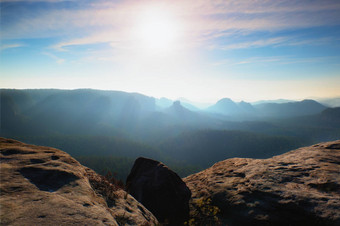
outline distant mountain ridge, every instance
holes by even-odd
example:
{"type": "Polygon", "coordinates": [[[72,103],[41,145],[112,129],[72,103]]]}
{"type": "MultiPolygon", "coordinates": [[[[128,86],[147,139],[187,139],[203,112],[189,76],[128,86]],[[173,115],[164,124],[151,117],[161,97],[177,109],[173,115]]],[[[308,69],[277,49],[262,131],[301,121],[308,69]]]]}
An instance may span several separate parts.
{"type": "Polygon", "coordinates": [[[303,137],[312,136],[315,142],[328,140],[337,136],[337,114],[332,113],[332,117],[328,116],[318,116],[328,108],[313,100],[308,100],[278,104],[271,103],[254,105],[243,101],[235,102],[228,98],[224,98],[205,110],[190,110],[180,101],[172,101],[168,99],[158,99],[140,94],[117,91],[107,91],[86,89],[70,90],[23,90],[1,89],[1,127],[0,136],[8,136],[82,135],[95,136],[107,135],[120,137],[145,142],[160,143],[167,139],[173,138],[187,131],[200,130],[238,130],[275,136],[299,136],[303,137]],[[162,107],[158,106],[162,102],[162,107]],[[286,123],[282,123],[284,118],[286,123]]]}
{"type": "MultiPolygon", "coordinates": [[[[147,126],[146,122],[154,116],[154,121],[159,121],[159,125],[164,126],[183,124],[187,125],[188,123],[195,127],[222,128],[226,129],[224,122],[230,120],[234,121],[261,120],[269,118],[285,118],[319,114],[327,108],[314,100],[304,100],[299,102],[277,103],[267,103],[255,105],[242,101],[237,103],[228,98],[223,98],[216,103],[205,110],[200,110],[178,101],[173,102],[165,98],[157,99],[136,93],[129,93],[118,91],[106,91],[86,89],[70,90],[21,90],[1,89],[1,100],[2,126],[4,131],[16,129],[24,132],[28,127],[36,127],[36,132],[41,133],[53,128],[56,133],[73,133],[79,131],[87,133],[110,131],[129,133],[137,130],[141,130],[147,126]],[[21,128],[26,125],[26,129],[21,128]]],[[[150,121],[151,125],[158,126],[150,121]]]]}
{"type": "Polygon", "coordinates": [[[307,115],[311,115],[320,113],[327,108],[323,105],[313,100],[305,100],[292,102],[274,103],[263,103],[255,105],[242,101],[237,103],[228,98],[223,98],[217,102],[217,103],[206,109],[209,112],[216,113],[228,116],[237,116],[242,118],[246,118],[247,116],[251,118],[257,117],[258,118],[264,118],[268,117],[273,118],[284,118],[302,116],[307,115]]]}
{"type": "Polygon", "coordinates": [[[277,99],[275,100],[261,100],[253,102],[252,101],[252,105],[262,104],[267,103],[280,103],[278,104],[282,103],[295,102],[298,102],[294,100],[282,99],[277,99]]]}
{"type": "Polygon", "coordinates": [[[58,147],[68,151],[74,151],[73,156],[79,156],[86,163],[103,173],[108,168],[115,170],[126,168],[132,157],[141,155],[151,157],[159,156],[163,161],[167,160],[181,169],[184,175],[189,172],[225,158],[234,157],[251,157],[258,158],[269,157],[303,145],[338,139],[340,135],[340,117],[338,109],[328,108],[312,100],[280,104],[272,104],[252,105],[246,102],[235,102],[227,98],[223,98],[211,107],[212,111],[204,110],[193,111],[189,109],[180,101],[174,102],[168,99],[163,99],[163,108],[157,105],[159,99],[136,93],[130,93],[118,91],[106,91],[86,89],[72,90],[18,90],[0,89],[1,105],[1,119],[0,136],[18,139],[33,144],[58,147]],[[280,153],[274,153],[270,147],[275,144],[281,148],[274,149],[280,153]],[[89,145],[88,141],[98,144],[96,149],[89,145]],[[128,158],[127,162],[121,164],[119,159],[128,158]],[[75,145],[74,149],[69,147],[71,143],[75,145]],[[111,159],[105,164],[101,164],[108,159],[111,159]],[[119,162],[113,166],[112,162],[119,162]]]}
{"type": "Polygon", "coordinates": [[[205,110],[209,111],[207,112],[212,112],[221,114],[226,115],[246,115],[254,113],[255,111],[254,107],[249,103],[242,101],[238,103],[236,103],[230,99],[228,98],[224,98],[220,100],[215,104],[205,110]]]}
{"type": "Polygon", "coordinates": [[[327,98],[317,99],[318,101],[319,102],[325,105],[325,106],[332,107],[340,107],[340,97],[337,97],[333,98],[327,98]]]}
{"type": "Polygon", "coordinates": [[[303,101],[295,102],[291,102],[279,104],[277,103],[271,103],[259,104],[255,106],[255,108],[259,113],[260,116],[265,117],[286,117],[284,118],[291,117],[302,116],[307,115],[311,115],[321,113],[324,109],[325,111],[326,107],[316,101],[312,100],[301,100],[303,101]]]}

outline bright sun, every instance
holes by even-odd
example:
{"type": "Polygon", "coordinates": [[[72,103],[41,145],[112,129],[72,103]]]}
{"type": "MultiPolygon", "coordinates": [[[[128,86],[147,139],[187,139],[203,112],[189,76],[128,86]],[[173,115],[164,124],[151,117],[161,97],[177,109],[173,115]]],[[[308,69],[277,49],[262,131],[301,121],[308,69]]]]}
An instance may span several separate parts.
{"type": "Polygon", "coordinates": [[[137,17],[136,32],[136,38],[140,43],[141,47],[149,50],[158,51],[169,51],[173,49],[176,44],[176,40],[179,34],[179,29],[178,24],[171,13],[159,7],[155,7],[153,8],[149,8],[141,13],[139,17],[137,17]]]}

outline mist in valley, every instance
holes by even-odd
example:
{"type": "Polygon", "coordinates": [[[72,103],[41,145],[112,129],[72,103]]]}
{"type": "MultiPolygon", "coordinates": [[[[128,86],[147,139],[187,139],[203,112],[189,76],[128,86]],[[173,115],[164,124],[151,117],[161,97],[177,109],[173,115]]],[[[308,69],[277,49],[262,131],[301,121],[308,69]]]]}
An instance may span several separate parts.
{"type": "Polygon", "coordinates": [[[291,101],[283,102],[263,101],[259,103],[235,102],[228,98],[224,98],[205,108],[201,108],[191,103],[163,98],[159,99],[141,94],[118,91],[106,91],[87,89],[68,90],[48,89],[31,89],[25,90],[1,89],[1,136],[20,140],[24,142],[40,145],[56,147],[70,154],[83,164],[103,174],[109,171],[117,173],[118,178],[125,179],[135,159],[141,156],[159,160],[170,166],[183,177],[209,167],[215,163],[224,159],[237,157],[250,158],[268,158],[302,146],[310,145],[318,142],[334,140],[340,138],[340,108],[321,103],[314,100],[291,101]]]}

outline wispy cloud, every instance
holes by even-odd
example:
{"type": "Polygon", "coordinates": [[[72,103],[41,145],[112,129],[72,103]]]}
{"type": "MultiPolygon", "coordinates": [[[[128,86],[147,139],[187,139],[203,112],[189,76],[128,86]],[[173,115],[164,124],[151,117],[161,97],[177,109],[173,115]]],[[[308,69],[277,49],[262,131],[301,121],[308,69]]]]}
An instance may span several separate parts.
{"type": "Polygon", "coordinates": [[[340,40],[336,38],[327,37],[317,38],[296,37],[298,36],[288,36],[268,38],[259,39],[245,42],[235,42],[231,44],[220,45],[211,45],[210,48],[211,49],[229,50],[236,49],[241,49],[258,48],[271,46],[273,47],[292,46],[296,46],[315,45],[313,46],[322,45],[327,45],[331,43],[336,43],[340,40]]]}
{"type": "Polygon", "coordinates": [[[66,41],[57,43],[57,44],[50,46],[50,47],[59,51],[66,51],[68,46],[69,47],[80,45],[84,45],[102,43],[110,43],[111,48],[112,47],[118,47],[120,46],[116,44],[125,40],[126,42],[126,39],[124,39],[124,35],[122,32],[112,31],[105,32],[100,32],[80,38],[73,39],[66,41]]]}
{"type": "MultiPolygon", "coordinates": [[[[192,0],[188,1],[180,1],[173,5],[171,1],[161,1],[181,23],[181,35],[187,48],[202,47],[206,49],[225,50],[250,49],[266,47],[296,46],[309,45],[322,45],[338,39],[338,37],[326,36],[320,38],[300,37],[281,32],[314,27],[340,25],[340,1],[334,1],[266,1],[238,0],[224,1],[192,0]],[[266,36],[257,34],[266,32],[266,36]]],[[[63,8],[32,9],[32,12],[16,17],[15,11],[4,11],[1,17],[10,18],[10,22],[2,26],[2,39],[41,38],[53,38],[55,43],[48,43],[49,51],[56,54],[43,53],[61,64],[66,60],[58,57],[59,53],[54,51],[63,51],[72,50],[76,46],[106,43],[111,52],[100,53],[92,58],[96,59],[114,61],[128,55],[121,52],[136,48],[133,32],[138,13],[149,4],[154,4],[154,1],[128,1],[116,2],[100,0],[102,1],[91,1],[77,7],[63,8]]],[[[236,61],[224,60],[216,61],[213,65],[241,65],[260,63],[272,63],[288,64],[302,60],[300,59],[291,60],[284,57],[248,57],[247,59],[236,61]]],[[[62,2],[58,0],[44,0],[51,4],[62,2]]],[[[1,47],[1,49],[20,47],[14,45],[1,47]]]]}
{"type": "Polygon", "coordinates": [[[47,52],[43,52],[42,54],[47,56],[54,60],[55,60],[56,63],[61,64],[65,62],[65,59],[58,57],[55,55],[51,53],[47,52]]]}
{"type": "Polygon", "coordinates": [[[339,57],[330,56],[316,57],[304,57],[284,56],[274,56],[270,57],[251,57],[240,60],[226,59],[225,59],[212,63],[211,66],[233,66],[250,64],[254,64],[258,65],[263,64],[267,65],[270,64],[280,65],[291,64],[308,64],[312,63],[316,64],[325,63],[325,62],[336,65],[339,60],[339,57]]]}
{"type": "Polygon", "coordinates": [[[201,0],[197,0],[195,5],[192,1],[187,3],[187,6],[192,5],[188,8],[191,8],[195,11],[199,11],[206,14],[217,14],[234,13],[257,14],[261,13],[268,14],[272,13],[303,12],[308,12],[336,10],[340,10],[340,5],[338,1],[327,0],[322,2],[316,1],[297,0],[279,1],[261,1],[245,0],[241,1],[237,0],[221,1],[209,0],[211,1],[201,0]]]}
{"type": "MultiPolygon", "coordinates": [[[[182,1],[172,4],[172,1],[164,1],[161,3],[167,5],[180,20],[184,26],[183,35],[195,41],[200,41],[208,39],[212,39],[242,30],[250,32],[261,31],[270,31],[288,29],[305,28],[326,25],[340,25],[340,19],[339,13],[340,9],[340,1],[252,1],[248,0],[242,1],[213,1],[193,0],[191,1],[182,1]]],[[[53,36],[63,36],[68,38],[68,42],[75,44],[88,37],[96,42],[95,34],[99,32],[114,30],[118,33],[125,30],[133,25],[134,17],[140,10],[144,6],[148,4],[155,4],[151,1],[127,1],[121,2],[99,1],[80,8],[69,8],[60,10],[38,10],[13,20],[13,23],[3,27],[3,38],[35,38],[53,36]]],[[[44,0],[48,2],[60,2],[57,0],[44,0]]],[[[120,40],[127,38],[121,35],[120,40]]],[[[107,38],[101,41],[112,41],[107,38]]],[[[6,14],[4,16],[15,16],[6,14]]]]}
{"type": "Polygon", "coordinates": [[[327,37],[323,37],[321,38],[314,38],[296,39],[291,39],[288,43],[287,41],[286,45],[294,46],[309,45],[326,45],[332,43],[334,43],[334,47],[336,44],[338,47],[340,39],[340,38],[327,37]]]}
{"type": "Polygon", "coordinates": [[[25,45],[19,44],[5,44],[0,46],[0,50],[2,51],[6,49],[16,48],[24,46],[25,45]]]}
{"type": "Polygon", "coordinates": [[[11,3],[16,2],[25,2],[38,3],[36,2],[40,3],[43,2],[54,3],[59,2],[63,2],[70,1],[68,2],[74,1],[78,1],[76,0],[2,0],[3,3],[7,3],[7,2],[11,3]]]}
{"type": "Polygon", "coordinates": [[[254,41],[238,43],[236,43],[224,46],[220,46],[220,49],[226,50],[231,49],[236,49],[249,48],[262,47],[267,46],[271,46],[284,43],[285,42],[290,39],[287,37],[277,37],[273,38],[267,39],[262,39],[254,41]]]}
{"type": "Polygon", "coordinates": [[[212,63],[211,66],[219,66],[223,65],[230,66],[241,65],[246,64],[250,64],[269,63],[278,63],[283,61],[287,58],[284,56],[276,56],[274,57],[253,57],[240,60],[225,59],[212,63]]]}

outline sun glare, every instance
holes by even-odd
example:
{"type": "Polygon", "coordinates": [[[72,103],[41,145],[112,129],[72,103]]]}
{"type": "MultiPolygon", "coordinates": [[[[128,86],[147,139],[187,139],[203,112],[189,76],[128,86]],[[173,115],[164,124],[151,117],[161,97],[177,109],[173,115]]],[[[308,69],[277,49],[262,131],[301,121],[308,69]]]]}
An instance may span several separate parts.
{"type": "Polygon", "coordinates": [[[179,28],[178,24],[173,16],[169,11],[167,11],[161,7],[153,7],[141,12],[140,16],[136,17],[136,30],[135,37],[138,41],[141,48],[144,48],[148,50],[159,51],[169,51],[173,49],[176,44],[176,40],[179,35],[179,28]]]}

